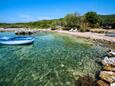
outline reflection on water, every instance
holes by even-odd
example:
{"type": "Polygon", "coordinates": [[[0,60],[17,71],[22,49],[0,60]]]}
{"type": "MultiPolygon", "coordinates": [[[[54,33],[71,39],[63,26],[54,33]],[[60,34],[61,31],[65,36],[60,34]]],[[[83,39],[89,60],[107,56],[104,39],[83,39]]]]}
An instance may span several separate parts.
{"type": "MultiPolygon", "coordinates": [[[[98,46],[98,47],[93,45],[93,42],[89,40],[79,38],[75,38],[71,36],[61,35],[63,34],[47,33],[39,33],[35,35],[32,35],[35,37],[35,41],[34,44],[30,45],[23,45],[19,46],[15,45],[15,46],[4,45],[0,45],[0,86],[73,86],[74,82],[74,80],[78,78],[80,76],[88,74],[92,76],[95,76],[95,72],[99,70],[101,68],[100,64],[97,63],[97,61],[101,60],[102,55],[103,56],[105,48],[98,46]]],[[[14,33],[0,33],[0,37],[2,35],[9,35],[14,36],[14,33]]]]}

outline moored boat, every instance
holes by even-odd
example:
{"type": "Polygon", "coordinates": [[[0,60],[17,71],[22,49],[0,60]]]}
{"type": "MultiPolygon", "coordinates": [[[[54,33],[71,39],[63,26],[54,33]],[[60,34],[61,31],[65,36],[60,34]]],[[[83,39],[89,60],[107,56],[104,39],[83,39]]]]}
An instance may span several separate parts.
{"type": "Polygon", "coordinates": [[[19,36],[15,37],[0,37],[0,44],[4,44],[13,45],[18,45],[25,44],[29,44],[33,43],[34,39],[33,37],[26,37],[19,36]]]}

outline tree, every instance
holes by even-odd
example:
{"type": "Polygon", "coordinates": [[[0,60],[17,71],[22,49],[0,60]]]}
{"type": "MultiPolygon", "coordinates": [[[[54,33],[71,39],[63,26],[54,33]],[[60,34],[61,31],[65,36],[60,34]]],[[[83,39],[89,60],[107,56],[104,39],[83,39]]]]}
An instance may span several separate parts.
{"type": "Polygon", "coordinates": [[[80,18],[78,14],[76,13],[71,13],[73,14],[69,14],[64,17],[64,24],[65,28],[69,30],[69,29],[74,28],[78,28],[80,25],[80,18]]]}
{"type": "Polygon", "coordinates": [[[99,18],[99,14],[98,16],[96,12],[89,12],[85,14],[85,19],[88,24],[88,26],[92,28],[97,27],[99,27],[101,23],[102,22],[100,16],[99,18]]]}

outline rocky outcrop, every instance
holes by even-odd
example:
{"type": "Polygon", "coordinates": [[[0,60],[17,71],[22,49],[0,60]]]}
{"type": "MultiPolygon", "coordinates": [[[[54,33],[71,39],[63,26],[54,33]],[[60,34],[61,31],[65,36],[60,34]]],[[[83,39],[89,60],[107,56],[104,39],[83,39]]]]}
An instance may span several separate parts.
{"type": "Polygon", "coordinates": [[[24,30],[22,31],[16,31],[15,34],[18,35],[31,35],[39,31],[29,30],[24,30]]]}
{"type": "Polygon", "coordinates": [[[98,86],[115,86],[115,51],[109,51],[107,55],[104,59],[103,61],[102,59],[102,64],[104,65],[103,69],[100,73],[99,78],[100,76],[101,80],[97,81],[98,86]]]}

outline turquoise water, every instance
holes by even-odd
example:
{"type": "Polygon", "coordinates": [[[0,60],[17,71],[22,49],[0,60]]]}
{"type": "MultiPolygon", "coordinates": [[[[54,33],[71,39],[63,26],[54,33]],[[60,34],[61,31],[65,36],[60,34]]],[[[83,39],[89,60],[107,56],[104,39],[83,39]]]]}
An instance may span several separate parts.
{"type": "MultiPolygon", "coordinates": [[[[102,65],[98,64],[98,61],[101,60],[103,55],[105,51],[105,48],[100,46],[97,44],[95,45],[93,41],[87,39],[77,38],[72,36],[68,36],[64,34],[50,33],[43,32],[39,33],[32,36],[35,37],[35,41],[34,44],[30,45],[16,45],[12,46],[6,45],[0,45],[0,86],[74,86],[74,80],[78,79],[80,75],[81,76],[86,75],[88,74],[93,77],[95,76],[96,71],[100,70],[101,66],[102,65]]],[[[0,33],[0,36],[6,35],[9,36],[15,36],[15,34],[13,33],[0,33]]]]}

